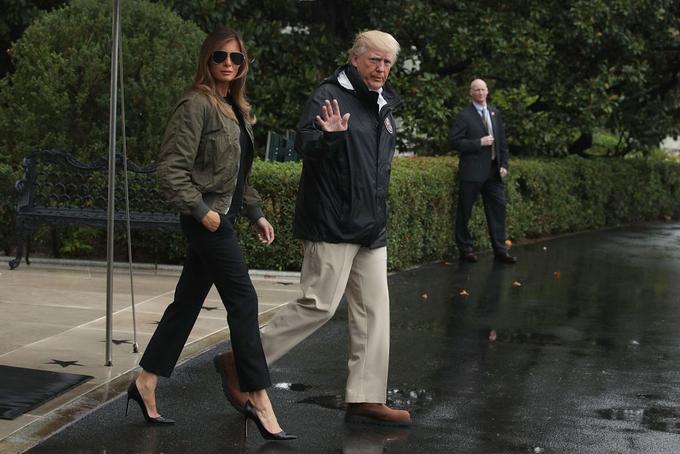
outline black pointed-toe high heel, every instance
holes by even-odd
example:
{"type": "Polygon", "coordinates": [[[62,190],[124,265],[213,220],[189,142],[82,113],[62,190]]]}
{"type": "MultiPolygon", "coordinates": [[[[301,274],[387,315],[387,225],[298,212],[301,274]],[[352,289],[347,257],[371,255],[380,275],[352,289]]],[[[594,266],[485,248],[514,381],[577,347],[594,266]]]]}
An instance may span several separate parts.
{"type": "Polygon", "coordinates": [[[243,432],[244,438],[247,438],[247,420],[250,419],[255,423],[263,439],[267,440],[280,441],[293,440],[297,438],[297,436],[282,431],[277,433],[272,433],[267,430],[257,415],[249,399],[245,404],[243,411],[244,418],[243,421],[243,432]]]}
{"type": "Polygon", "coordinates": [[[148,424],[173,424],[176,422],[173,420],[162,416],[154,417],[149,417],[148,411],[139,391],[136,385],[136,381],[133,381],[130,385],[127,391],[127,399],[126,410],[125,414],[127,417],[128,411],[129,403],[131,399],[135,401],[139,406],[145,419],[148,424]]]}

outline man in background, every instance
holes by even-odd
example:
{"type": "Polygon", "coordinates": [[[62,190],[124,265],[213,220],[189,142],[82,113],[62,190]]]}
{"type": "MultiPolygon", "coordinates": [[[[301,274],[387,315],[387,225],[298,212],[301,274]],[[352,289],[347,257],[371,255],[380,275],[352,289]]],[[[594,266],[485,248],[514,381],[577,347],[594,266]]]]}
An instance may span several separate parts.
{"type": "Polygon", "coordinates": [[[449,133],[450,144],[459,153],[459,191],[455,225],[455,237],[461,260],[469,262],[477,262],[474,246],[474,241],[468,227],[474,203],[481,192],[495,261],[512,264],[517,263],[517,258],[508,253],[505,230],[506,214],[506,198],[504,185],[502,179],[508,174],[508,147],[499,110],[487,103],[488,89],[486,83],[480,79],[474,79],[470,86],[470,95],[472,102],[459,113],[451,125],[449,133]]]}

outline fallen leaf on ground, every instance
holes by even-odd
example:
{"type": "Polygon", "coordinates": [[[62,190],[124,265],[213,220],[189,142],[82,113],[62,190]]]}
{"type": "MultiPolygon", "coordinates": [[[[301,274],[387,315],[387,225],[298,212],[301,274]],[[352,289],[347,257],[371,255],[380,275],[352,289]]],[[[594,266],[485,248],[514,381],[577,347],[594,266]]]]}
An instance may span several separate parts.
{"type": "Polygon", "coordinates": [[[514,281],[512,284],[512,286],[516,287],[520,287],[523,285],[518,281],[514,281]]]}
{"type": "Polygon", "coordinates": [[[561,275],[560,271],[555,271],[554,273],[553,271],[553,276],[557,279],[559,279],[561,275]]]}
{"type": "Polygon", "coordinates": [[[464,289],[462,289],[459,293],[459,295],[465,297],[469,296],[469,293],[464,289]]]}
{"type": "Polygon", "coordinates": [[[423,293],[422,295],[421,293],[421,298],[424,299],[428,299],[428,295],[427,293],[423,293]]]}

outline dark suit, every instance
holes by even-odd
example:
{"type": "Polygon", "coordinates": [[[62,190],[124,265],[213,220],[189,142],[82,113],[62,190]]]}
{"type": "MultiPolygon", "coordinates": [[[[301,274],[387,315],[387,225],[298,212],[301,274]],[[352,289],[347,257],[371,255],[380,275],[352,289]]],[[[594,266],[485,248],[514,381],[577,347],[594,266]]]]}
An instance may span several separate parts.
{"type": "Polygon", "coordinates": [[[508,148],[500,113],[495,107],[487,104],[489,111],[493,133],[496,159],[492,160],[492,146],[482,146],[480,138],[489,135],[481,116],[472,103],[457,115],[450,128],[449,135],[450,144],[459,154],[459,192],[455,230],[456,242],[460,253],[472,252],[474,248],[473,239],[468,227],[473,205],[480,193],[483,200],[490,238],[495,255],[507,253],[505,230],[506,204],[505,190],[499,172],[500,167],[508,168],[508,148]]]}

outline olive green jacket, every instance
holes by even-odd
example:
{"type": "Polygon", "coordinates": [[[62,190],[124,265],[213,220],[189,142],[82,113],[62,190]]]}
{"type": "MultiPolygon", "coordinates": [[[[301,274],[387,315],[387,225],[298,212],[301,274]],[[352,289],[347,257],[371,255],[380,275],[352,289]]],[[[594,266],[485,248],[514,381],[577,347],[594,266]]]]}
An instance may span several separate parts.
{"type": "MultiPolygon", "coordinates": [[[[200,222],[210,209],[225,215],[229,209],[236,185],[240,161],[240,128],[238,122],[229,118],[213,105],[206,95],[192,90],[186,94],[179,100],[169,121],[163,138],[158,165],[158,175],[162,190],[182,214],[190,214],[200,222]]],[[[245,170],[244,198],[243,205],[246,216],[253,222],[262,217],[261,198],[248,182],[252,165],[252,160],[245,170]]],[[[245,122],[247,132],[253,144],[253,134],[251,124],[245,122]]]]}

